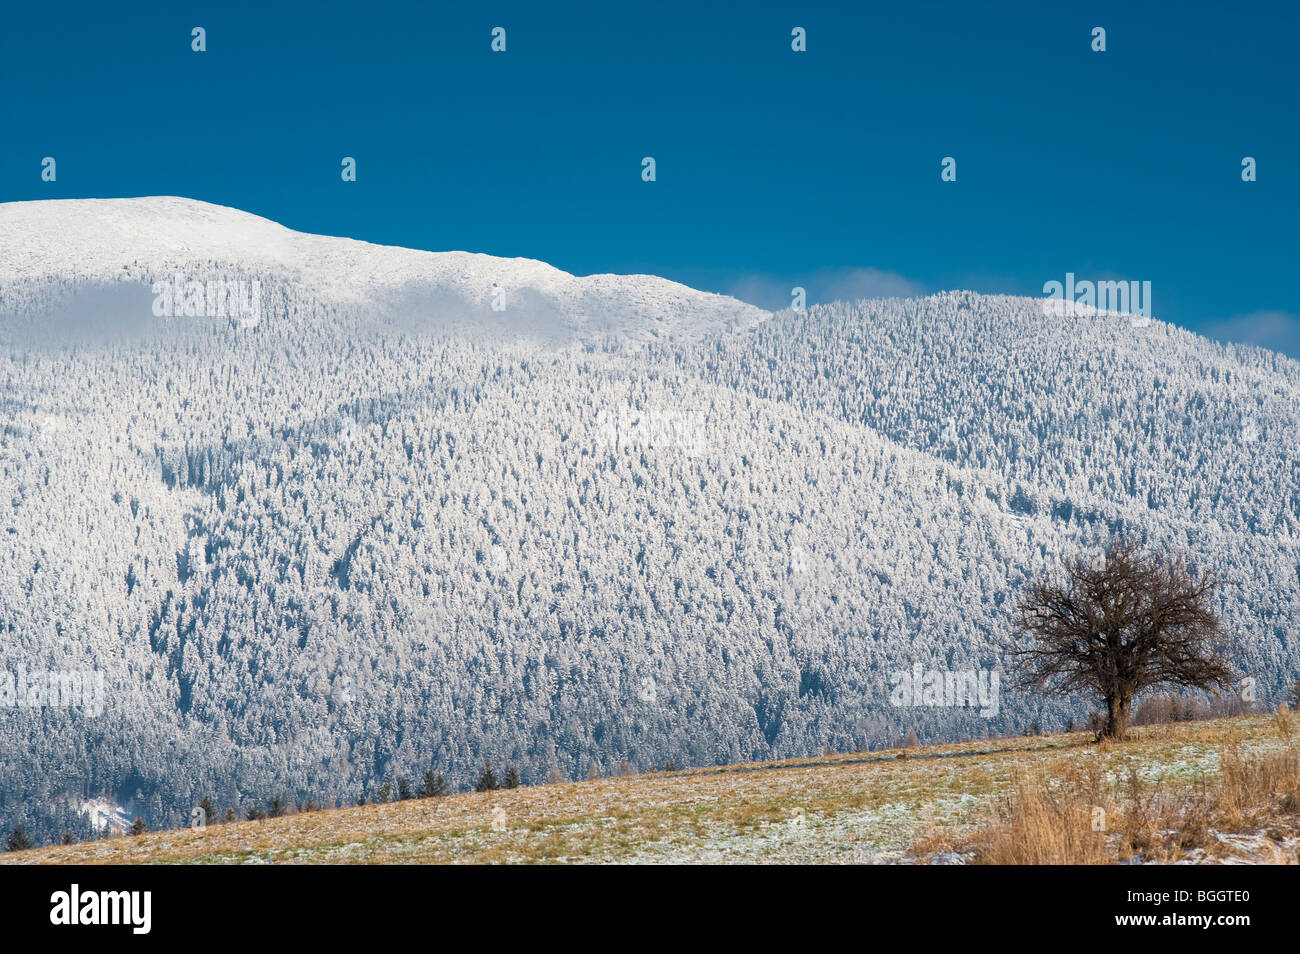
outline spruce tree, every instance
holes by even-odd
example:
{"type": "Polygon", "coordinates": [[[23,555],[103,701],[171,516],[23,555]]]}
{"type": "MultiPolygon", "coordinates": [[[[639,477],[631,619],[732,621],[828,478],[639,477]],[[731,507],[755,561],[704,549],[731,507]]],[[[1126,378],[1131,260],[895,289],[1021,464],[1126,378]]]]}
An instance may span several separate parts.
{"type": "Polygon", "coordinates": [[[500,786],[494,771],[488,762],[475,787],[476,792],[490,791],[498,789],[500,786]]]}
{"type": "Polygon", "coordinates": [[[425,773],[424,782],[424,797],[428,798],[441,796],[445,794],[447,788],[447,784],[442,773],[430,770],[425,773]]]}
{"type": "Polygon", "coordinates": [[[16,826],[9,836],[6,843],[7,850],[13,852],[25,850],[34,847],[34,842],[25,829],[21,826],[16,826]]]}

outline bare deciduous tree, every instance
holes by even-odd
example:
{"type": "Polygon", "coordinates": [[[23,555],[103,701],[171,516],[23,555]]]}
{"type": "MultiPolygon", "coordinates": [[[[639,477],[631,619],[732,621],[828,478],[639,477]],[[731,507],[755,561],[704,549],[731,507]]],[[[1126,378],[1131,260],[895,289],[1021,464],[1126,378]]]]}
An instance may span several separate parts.
{"type": "Polygon", "coordinates": [[[1091,692],[1106,700],[1106,720],[1100,736],[1122,740],[1127,734],[1132,700],[1139,691],[1161,685],[1212,689],[1229,685],[1234,676],[1222,660],[1225,643],[1212,602],[1213,592],[1225,582],[1207,573],[1194,574],[1183,556],[1164,558],[1144,551],[1137,541],[1116,539],[1100,561],[1081,554],[1067,561],[1064,580],[1042,579],[1033,583],[1017,607],[1017,625],[1024,639],[1005,646],[1017,686],[1044,689],[1062,693],[1091,692]]]}

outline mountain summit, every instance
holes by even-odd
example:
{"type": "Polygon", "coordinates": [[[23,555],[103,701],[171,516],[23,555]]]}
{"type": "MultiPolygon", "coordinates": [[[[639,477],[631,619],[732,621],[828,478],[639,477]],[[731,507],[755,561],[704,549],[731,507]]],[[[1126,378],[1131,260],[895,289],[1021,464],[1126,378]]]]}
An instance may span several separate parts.
{"type": "Polygon", "coordinates": [[[226,273],[287,284],[320,301],[353,305],[364,303],[377,313],[415,327],[454,324],[544,337],[614,335],[626,338],[695,337],[717,330],[745,328],[770,316],[765,311],[730,297],[701,291],[652,275],[572,275],[537,260],[454,251],[430,252],[296,232],[264,218],[226,207],[178,197],[50,200],[0,204],[0,286],[61,281],[80,285],[171,279],[177,272],[186,281],[218,280],[226,273]]]}

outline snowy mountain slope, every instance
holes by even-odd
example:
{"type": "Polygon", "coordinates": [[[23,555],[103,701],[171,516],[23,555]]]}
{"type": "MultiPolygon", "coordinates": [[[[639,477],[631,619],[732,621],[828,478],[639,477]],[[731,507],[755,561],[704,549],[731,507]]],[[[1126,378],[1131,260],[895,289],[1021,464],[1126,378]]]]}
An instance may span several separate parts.
{"type": "MultiPolygon", "coordinates": [[[[8,301],[39,310],[77,274],[97,283],[125,265],[133,276],[219,255],[268,273],[269,319],[250,332],[207,321],[150,325],[141,337],[105,348],[0,347],[0,665],[102,672],[109,688],[102,715],[71,708],[10,712],[0,719],[0,828],[36,805],[29,829],[56,835],[70,824],[57,807],[98,799],[136,806],[155,823],[183,823],[198,797],[241,806],[279,794],[340,801],[434,767],[464,788],[486,762],[517,765],[528,781],[664,763],[704,764],[865,748],[915,733],[928,740],[1064,725],[1086,716],[1088,703],[1004,692],[997,715],[890,705],[889,673],[918,664],[937,669],[994,668],[1018,587],[1076,547],[1092,547],[1119,528],[1185,551],[1236,583],[1220,597],[1238,668],[1264,702],[1277,701],[1300,672],[1300,365],[1259,349],[1226,348],[1157,321],[1138,329],[1123,315],[1045,313],[1041,301],[957,292],[920,299],[846,303],[775,315],[736,335],[704,304],[706,335],[656,339],[637,349],[549,348],[508,338],[424,333],[419,321],[358,333],[376,298],[438,305],[440,286],[396,277],[361,292],[321,263],[344,254],[359,275],[405,275],[395,263],[439,258],[323,238],[319,260],[293,234],[239,213],[199,250],[169,212],[152,226],[133,206],[127,235],[106,210],[84,219],[101,237],[42,261],[5,235],[8,301]]],[[[599,320],[602,282],[564,294],[538,280],[560,323],[585,299],[599,320]]],[[[60,306],[78,322],[100,321],[102,302],[80,298],[60,306]]],[[[612,328],[632,293],[611,278],[612,328]]]]}
{"type": "Polygon", "coordinates": [[[500,258],[469,252],[427,252],[296,232],[256,215],[175,196],[131,199],[34,201],[0,204],[0,287],[57,281],[71,285],[166,279],[178,273],[187,281],[220,278],[223,272],[295,286],[319,301],[372,306],[382,303],[387,314],[416,311],[434,321],[450,309],[463,326],[479,319],[492,327],[505,320],[516,331],[622,335],[626,337],[695,336],[718,329],[747,327],[767,317],[769,313],[729,297],[703,292],[650,275],[576,277],[537,260],[500,258]],[[504,312],[493,312],[493,298],[503,292],[504,312]]]}

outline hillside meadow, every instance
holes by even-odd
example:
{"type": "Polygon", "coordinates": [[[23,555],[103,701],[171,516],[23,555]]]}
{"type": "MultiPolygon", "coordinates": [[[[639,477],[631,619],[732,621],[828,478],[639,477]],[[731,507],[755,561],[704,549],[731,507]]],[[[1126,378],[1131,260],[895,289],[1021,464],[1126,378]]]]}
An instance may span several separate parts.
{"type": "Polygon", "coordinates": [[[1094,744],[1086,733],[1023,737],[561,783],[303,813],[291,816],[129,836],[0,855],[1,863],[135,864],[387,863],[962,863],[987,861],[1111,861],[1296,863],[1300,840],[1300,772],[1296,771],[1297,744],[1276,714],[1139,727],[1124,743],[1094,744]],[[1077,827],[1084,847],[1021,844],[1045,818],[1054,832],[1077,827]],[[1024,851],[1047,851],[1038,859],[1005,854],[1008,837],[1024,851]],[[1067,821],[1050,824],[1054,810],[1067,821]]]}

